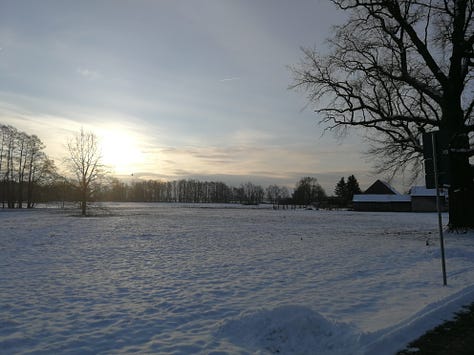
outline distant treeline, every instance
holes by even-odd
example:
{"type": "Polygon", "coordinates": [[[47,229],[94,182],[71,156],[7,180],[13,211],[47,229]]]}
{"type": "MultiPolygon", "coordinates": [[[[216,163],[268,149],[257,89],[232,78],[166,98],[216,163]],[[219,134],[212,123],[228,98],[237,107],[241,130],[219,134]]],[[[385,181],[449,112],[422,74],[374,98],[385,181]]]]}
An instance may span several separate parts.
{"type": "MultiPolygon", "coordinates": [[[[248,182],[236,187],[217,181],[201,181],[185,179],[172,181],[140,180],[125,182],[115,178],[105,176],[91,187],[89,201],[134,202],[169,202],[192,203],[231,203],[250,204],[271,203],[275,205],[291,205],[325,207],[345,207],[349,205],[354,193],[360,193],[357,180],[351,175],[346,182],[342,177],[335,189],[336,197],[328,197],[315,177],[303,177],[296,184],[292,194],[286,186],[271,185],[265,188],[259,185],[248,182]]],[[[7,125],[0,125],[0,202],[2,208],[31,208],[38,202],[69,201],[67,202],[81,201],[80,189],[76,180],[67,178],[58,174],[53,161],[48,158],[44,151],[45,146],[37,136],[27,134],[7,125]]]]}
{"type": "MultiPolygon", "coordinates": [[[[329,197],[314,177],[304,177],[298,181],[292,194],[286,186],[271,185],[265,188],[259,185],[248,182],[237,187],[230,186],[223,182],[189,180],[185,179],[172,181],[142,180],[137,180],[127,183],[115,178],[108,179],[94,189],[91,201],[106,202],[169,202],[192,203],[236,203],[254,205],[252,204],[271,203],[277,205],[292,205],[307,206],[312,205],[324,207],[329,206],[337,207],[337,198],[329,197]]],[[[77,188],[64,179],[39,188],[41,201],[78,201],[77,188]]]]}
{"type": "MultiPolygon", "coordinates": [[[[232,187],[223,182],[188,180],[184,179],[172,181],[138,180],[127,183],[114,178],[102,183],[95,190],[91,200],[96,201],[125,202],[170,202],[193,203],[226,203],[259,204],[265,201],[276,202],[289,197],[288,188],[274,185],[269,186],[266,190],[262,187],[249,182],[238,187],[232,187]]],[[[40,187],[40,200],[44,202],[49,201],[77,201],[77,192],[75,186],[64,180],[49,185],[40,187]]]]}

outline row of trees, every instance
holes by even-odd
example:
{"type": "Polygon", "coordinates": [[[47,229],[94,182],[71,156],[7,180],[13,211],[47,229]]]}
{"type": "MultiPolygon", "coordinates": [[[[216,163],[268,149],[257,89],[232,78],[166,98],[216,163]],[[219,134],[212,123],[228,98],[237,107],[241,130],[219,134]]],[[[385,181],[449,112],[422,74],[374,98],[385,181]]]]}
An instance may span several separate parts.
{"type": "MultiPolygon", "coordinates": [[[[342,177],[335,189],[335,196],[328,196],[315,177],[303,177],[296,184],[292,194],[286,186],[271,185],[266,188],[249,182],[242,184],[238,187],[229,186],[223,182],[188,180],[184,179],[175,181],[137,180],[127,183],[114,178],[101,185],[93,192],[94,201],[135,202],[170,202],[193,203],[237,203],[250,205],[264,203],[305,206],[314,205],[319,206],[346,207],[350,206],[353,195],[361,192],[358,181],[353,174],[347,178],[347,184],[342,177]]],[[[73,200],[77,194],[72,186],[65,194],[67,200],[73,200]]],[[[61,188],[55,188],[54,191],[61,191],[61,188]]]]}
{"type": "Polygon", "coordinates": [[[191,180],[160,181],[154,180],[137,180],[127,184],[117,179],[112,179],[111,183],[100,190],[97,196],[101,200],[108,201],[149,202],[173,202],[196,203],[226,203],[236,200],[235,196],[237,196],[235,189],[222,182],[214,182],[191,180]]]}
{"type": "MultiPolygon", "coordinates": [[[[94,200],[99,201],[132,202],[171,202],[194,203],[236,203],[252,205],[266,202],[274,204],[292,204],[306,206],[314,203],[319,204],[327,199],[326,193],[314,177],[304,177],[297,183],[293,193],[285,186],[271,185],[267,188],[248,182],[237,187],[229,186],[223,182],[188,180],[184,179],[175,181],[137,180],[127,183],[114,178],[94,191],[94,200]]],[[[72,188],[66,196],[75,196],[72,188]]]]}
{"type": "Polygon", "coordinates": [[[336,188],[336,200],[329,198],[315,177],[304,177],[298,181],[292,194],[286,186],[270,185],[265,189],[261,186],[248,182],[237,187],[229,186],[223,182],[188,180],[183,179],[174,181],[138,180],[127,183],[107,176],[105,169],[101,162],[99,142],[93,133],[82,130],[67,142],[68,157],[64,160],[71,176],[67,178],[58,174],[53,163],[44,152],[45,146],[37,136],[29,135],[10,126],[1,127],[0,163],[1,184],[0,198],[3,208],[23,208],[26,201],[26,207],[31,208],[38,201],[79,201],[82,215],[86,215],[89,201],[141,202],[227,203],[258,204],[265,202],[288,205],[290,204],[303,206],[329,204],[342,207],[349,203],[348,192],[360,192],[357,181],[353,175],[349,177],[346,187],[343,177],[336,188]]]}
{"type": "Polygon", "coordinates": [[[45,147],[41,140],[35,135],[29,135],[11,126],[5,125],[0,125],[0,199],[3,208],[21,208],[26,205],[30,209],[34,204],[34,190],[40,184],[47,184],[49,179],[54,178],[55,169],[54,164],[46,155],[44,152],[45,147]]]}
{"type": "MultiPolygon", "coordinates": [[[[341,187],[342,178],[335,190],[336,197],[328,197],[325,191],[314,177],[303,177],[296,184],[293,193],[285,186],[271,185],[264,189],[262,186],[248,182],[237,187],[233,187],[221,182],[214,182],[190,180],[161,181],[151,180],[144,181],[138,180],[127,184],[117,179],[112,179],[109,184],[102,186],[95,194],[95,199],[99,201],[134,202],[173,202],[196,203],[224,203],[259,204],[264,202],[278,204],[306,206],[313,205],[330,205],[336,207],[345,207],[349,206],[354,193],[361,193],[357,179],[352,175],[348,177],[348,182],[341,187]]],[[[70,194],[75,193],[71,190],[70,194]]]]}
{"type": "MultiPolygon", "coordinates": [[[[223,182],[215,181],[199,181],[192,179],[185,179],[170,181],[146,180],[137,180],[127,183],[116,178],[105,178],[98,184],[90,185],[87,194],[87,201],[136,202],[168,202],[191,203],[237,203],[251,205],[267,202],[277,204],[292,197],[288,188],[283,186],[269,185],[266,189],[259,185],[248,182],[237,187],[230,186],[223,182]]],[[[46,186],[41,186],[38,190],[38,198],[42,201],[81,201],[82,193],[79,186],[64,178],[46,186]]]]}

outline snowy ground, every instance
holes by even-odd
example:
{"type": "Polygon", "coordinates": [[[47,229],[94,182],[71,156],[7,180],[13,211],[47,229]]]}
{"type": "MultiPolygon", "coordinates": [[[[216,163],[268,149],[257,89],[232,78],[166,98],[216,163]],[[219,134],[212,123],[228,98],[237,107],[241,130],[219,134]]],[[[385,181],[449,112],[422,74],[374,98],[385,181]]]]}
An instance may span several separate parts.
{"type": "Polygon", "coordinates": [[[193,206],[157,204],[110,204],[100,217],[81,218],[72,216],[72,212],[53,209],[0,212],[0,354],[95,353],[197,353],[368,354],[391,354],[474,299],[474,235],[446,235],[448,286],[443,288],[436,214],[388,213],[361,213],[342,211],[275,211],[270,209],[222,208],[213,205],[193,206]]]}

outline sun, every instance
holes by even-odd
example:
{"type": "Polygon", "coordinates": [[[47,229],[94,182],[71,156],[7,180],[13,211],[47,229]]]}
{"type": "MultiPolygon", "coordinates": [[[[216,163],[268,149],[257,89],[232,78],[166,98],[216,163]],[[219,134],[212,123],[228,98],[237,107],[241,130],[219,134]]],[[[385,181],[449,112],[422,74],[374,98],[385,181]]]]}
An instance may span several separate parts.
{"type": "Polygon", "coordinates": [[[111,167],[116,174],[131,174],[136,166],[143,160],[143,156],[136,138],[134,138],[129,132],[113,129],[111,130],[103,131],[101,135],[101,142],[102,160],[104,164],[111,167]]]}

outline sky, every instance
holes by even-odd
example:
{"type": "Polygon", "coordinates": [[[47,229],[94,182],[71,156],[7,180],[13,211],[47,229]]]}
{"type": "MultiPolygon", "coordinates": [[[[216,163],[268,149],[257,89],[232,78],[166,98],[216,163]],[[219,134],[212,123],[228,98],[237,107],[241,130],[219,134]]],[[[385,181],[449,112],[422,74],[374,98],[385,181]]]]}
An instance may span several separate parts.
{"type": "Polygon", "coordinates": [[[46,152],[59,166],[66,155],[65,143],[82,128],[97,135],[101,143],[103,160],[117,176],[169,180],[187,178],[223,181],[234,185],[249,181],[264,185],[275,184],[293,186],[303,176],[315,176],[330,195],[340,177],[354,174],[363,188],[377,179],[365,153],[367,146],[359,134],[354,132],[342,140],[329,133],[324,133],[313,107],[309,106],[304,93],[288,89],[293,80],[289,66],[298,64],[302,57],[301,47],[312,47],[323,53],[328,49],[325,40],[332,34],[332,26],[342,22],[345,16],[326,0],[193,0],[40,0],[0,0],[0,123],[12,125],[26,133],[38,135],[47,146],[46,152]]]}

